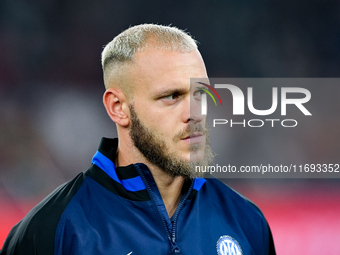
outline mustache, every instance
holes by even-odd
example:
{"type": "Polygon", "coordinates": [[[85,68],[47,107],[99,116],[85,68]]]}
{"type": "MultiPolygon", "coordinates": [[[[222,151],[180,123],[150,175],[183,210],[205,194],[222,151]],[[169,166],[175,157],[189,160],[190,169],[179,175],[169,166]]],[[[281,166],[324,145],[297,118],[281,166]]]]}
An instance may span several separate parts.
{"type": "Polygon", "coordinates": [[[208,133],[208,129],[201,124],[202,123],[198,123],[196,124],[190,124],[185,127],[185,128],[175,135],[174,140],[174,141],[178,141],[183,139],[195,133],[202,133],[200,134],[205,135],[208,133]]]}

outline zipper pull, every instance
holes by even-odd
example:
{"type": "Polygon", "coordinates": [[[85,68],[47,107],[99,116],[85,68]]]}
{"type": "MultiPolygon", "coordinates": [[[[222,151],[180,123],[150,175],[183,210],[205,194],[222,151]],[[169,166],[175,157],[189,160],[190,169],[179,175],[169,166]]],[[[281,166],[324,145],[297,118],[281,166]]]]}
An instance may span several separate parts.
{"type": "Polygon", "coordinates": [[[180,250],[176,243],[176,239],[174,238],[170,238],[169,236],[170,245],[171,243],[172,253],[176,253],[176,254],[180,253],[180,250]]]}

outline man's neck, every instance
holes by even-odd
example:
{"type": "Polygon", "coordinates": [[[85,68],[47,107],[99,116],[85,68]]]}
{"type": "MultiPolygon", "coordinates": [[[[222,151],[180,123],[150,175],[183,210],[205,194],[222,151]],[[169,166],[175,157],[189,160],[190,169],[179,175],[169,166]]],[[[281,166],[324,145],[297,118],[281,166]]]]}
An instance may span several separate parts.
{"type": "Polygon", "coordinates": [[[172,217],[176,210],[178,205],[179,205],[182,195],[182,190],[184,185],[185,179],[182,177],[172,177],[165,173],[161,170],[157,168],[152,168],[152,166],[150,170],[153,176],[157,186],[161,195],[169,217],[170,218],[172,217]]]}
{"type": "Polygon", "coordinates": [[[135,159],[130,158],[133,153],[124,154],[124,150],[120,150],[118,146],[117,155],[116,162],[115,162],[117,166],[124,166],[135,163],[143,163],[147,165],[152,174],[161,195],[168,214],[170,218],[172,217],[175,212],[180,201],[182,196],[182,190],[185,180],[183,177],[174,177],[170,176],[156,166],[147,162],[144,157],[136,157],[141,159],[135,159]]]}

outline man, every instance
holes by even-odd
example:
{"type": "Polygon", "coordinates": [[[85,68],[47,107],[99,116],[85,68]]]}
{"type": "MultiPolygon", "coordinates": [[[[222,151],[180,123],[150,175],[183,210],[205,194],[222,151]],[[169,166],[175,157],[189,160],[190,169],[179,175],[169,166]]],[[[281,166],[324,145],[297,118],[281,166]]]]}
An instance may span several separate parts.
{"type": "Polygon", "coordinates": [[[250,202],[214,178],[202,179],[192,169],[194,165],[208,165],[212,158],[207,139],[208,135],[200,108],[201,90],[199,84],[190,84],[190,77],[207,78],[205,66],[194,40],[184,32],[174,27],[147,24],[129,28],[113,39],[103,50],[102,61],[106,90],[103,99],[108,115],[117,125],[118,139],[103,139],[89,170],[67,183],[61,186],[33,209],[26,217],[13,228],[4,244],[1,254],[142,254],[257,254],[262,255],[275,253],[273,242],[268,224],[259,209],[250,202]]]}

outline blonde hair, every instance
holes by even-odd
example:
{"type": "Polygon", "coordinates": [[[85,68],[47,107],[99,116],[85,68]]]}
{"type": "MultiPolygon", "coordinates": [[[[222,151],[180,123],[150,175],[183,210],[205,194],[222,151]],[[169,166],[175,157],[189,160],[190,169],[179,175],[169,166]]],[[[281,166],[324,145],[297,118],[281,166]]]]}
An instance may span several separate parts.
{"type": "Polygon", "coordinates": [[[112,63],[119,63],[127,61],[131,61],[136,52],[147,50],[149,46],[148,41],[152,40],[154,46],[158,48],[171,51],[190,52],[198,48],[197,47],[196,41],[187,33],[175,27],[151,24],[143,24],[141,25],[133,26],[122,32],[106,45],[101,55],[102,66],[103,70],[112,63]]]}
{"type": "Polygon", "coordinates": [[[175,27],[151,24],[143,24],[135,26],[129,28],[118,35],[104,47],[101,56],[101,61],[104,74],[104,79],[105,87],[108,88],[110,78],[113,77],[118,85],[128,96],[132,96],[132,92],[133,90],[129,84],[125,84],[126,82],[124,74],[125,72],[124,67],[127,63],[131,63],[135,54],[139,51],[145,51],[149,48],[188,53],[198,48],[197,47],[196,41],[187,33],[182,30],[175,27]]]}

